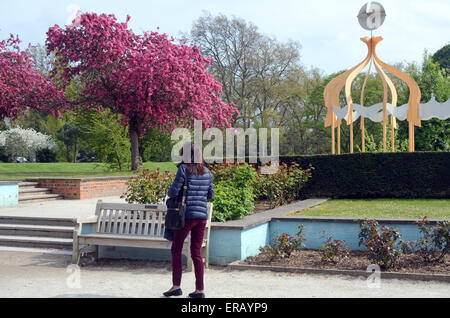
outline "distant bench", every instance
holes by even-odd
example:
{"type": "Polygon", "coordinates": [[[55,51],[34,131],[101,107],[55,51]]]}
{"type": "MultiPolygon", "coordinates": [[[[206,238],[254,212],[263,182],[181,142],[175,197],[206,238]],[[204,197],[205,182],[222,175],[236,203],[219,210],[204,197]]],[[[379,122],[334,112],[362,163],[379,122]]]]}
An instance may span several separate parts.
{"type": "MultiPolygon", "coordinates": [[[[164,226],[167,209],[165,205],[128,204],[118,203],[105,203],[99,200],[96,207],[95,216],[79,220],[73,235],[73,250],[72,263],[79,264],[81,248],[90,245],[95,247],[95,259],[98,260],[98,246],[119,246],[145,248],[167,249],[171,249],[171,242],[164,238],[164,226]],[[82,227],[87,224],[95,224],[92,234],[82,234],[82,227]]],[[[206,269],[209,267],[209,244],[211,224],[212,204],[208,202],[208,217],[202,249],[202,255],[205,260],[206,269]]],[[[192,260],[190,256],[190,235],[188,235],[183,247],[182,252],[187,258],[188,271],[192,271],[192,260]]]]}

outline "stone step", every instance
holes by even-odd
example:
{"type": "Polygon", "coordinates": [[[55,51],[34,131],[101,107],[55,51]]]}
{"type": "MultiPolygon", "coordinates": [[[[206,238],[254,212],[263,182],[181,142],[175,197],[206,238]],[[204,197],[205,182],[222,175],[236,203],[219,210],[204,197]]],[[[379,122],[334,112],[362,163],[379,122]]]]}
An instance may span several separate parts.
{"type": "Polygon", "coordinates": [[[64,196],[59,194],[42,194],[40,195],[36,195],[19,197],[19,203],[26,203],[41,202],[45,201],[62,200],[64,199],[64,196]]]}
{"type": "Polygon", "coordinates": [[[63,255],[72,255],[72,250],[70,249],[49,248],[23,247],[17,247],[1,246],[0,244],[0,251],[18,252],[31,253],[38,253],[42,254],[42,253],[46,254],[63,255]]]}
{"type": "Polygon", "coordinates": [[[23,188],[25,189],[19,188],[19,198],[28,196],[43,195],[47,194],[51,194],[51,190],[47,188],[23,188]]]}
{"type": "Polygon", "coordinates": [[[15,216],[10,216],[0,215],[0,224],[26,225],[43,226],[66,227],[75,227],[76,223],[76,218],[59,218],[49,217],[15,216]]]}
{"type": "Polygon", "coordinates": [[[39,186],[39,183],[37,182],[23,181],[18,184],[20,189],[34,188],[39,186]]]}
{"type": "Polygon", "coordinates": [[[0,235],[0,246],[17,247],[45,248],[50,248],[65,249],[67,250],[72,249],[73,243],[73,239],[55,238],[42,237],[22,236],[16,236],[0,235]]]}
{"type": "Polygon", "coordinates": [[[37,225],[15,224],[0,224],[0,235],[11,236],[28,236],[41,237],[64,238],[73,238],[74,226],[59,226],[37,225]]]}

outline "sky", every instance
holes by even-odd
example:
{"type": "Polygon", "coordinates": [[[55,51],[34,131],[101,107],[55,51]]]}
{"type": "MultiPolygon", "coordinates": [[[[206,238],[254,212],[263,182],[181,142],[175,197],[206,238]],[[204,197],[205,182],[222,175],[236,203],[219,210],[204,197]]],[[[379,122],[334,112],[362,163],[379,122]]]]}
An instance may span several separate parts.
{"type": "MultiPolygon", "coordinates": [[[[371,34],[359,25],[357,17],[360,8],[369,1],[349,0],[168,0],[14,0],[0,0],[0,39],[6,39],[11,34],[18,35],[25,45],[41,43],[44,45],[48,28],[57,24],[62,26],[67,24],[78,8],[83,12],[112,13],[121,21],[125,21],[128,14],[132,17],[129,26],[137,33],[144,31],[156,31],[159,26],[159,32],[168,34],[176,38],[190,31],[194,22],[206,12],[216,15],[222,13],[230,18],[235,17],[241,18],[256,25],[261,33],[274,38],[281,42],[297,41],[302,45],[301,62],[306,68],[317,67],[327,74],[353,67],[365,58],[367,51],[366,46],[359,39],[371,34]]],[[[374,36],[381,36],[385,39],[378,45],[377,52],[382,60],[391,64],[399,62],[414,62],[421,63],[425,49],[432,54],[450,42],[450,0],[379,0],[386,10],[387,17],[383,25],[374,32],[374,36]]]]}

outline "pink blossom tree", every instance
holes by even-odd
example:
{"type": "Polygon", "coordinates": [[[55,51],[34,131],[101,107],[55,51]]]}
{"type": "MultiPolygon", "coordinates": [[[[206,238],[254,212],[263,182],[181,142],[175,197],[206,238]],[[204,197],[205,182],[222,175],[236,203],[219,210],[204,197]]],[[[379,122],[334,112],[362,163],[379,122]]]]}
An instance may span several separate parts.
{"type": "Polygon", "coordinates": [[[39,73],[29,53],[20,49],[20,39],[11,35],[9,39],[0,41],[0,120],[7,118],[14,120],[27,109],[38,109],[59,117],[60,115],[59,111],[69,106],[62,90],[57,88],[51,80],[39,73]]]}
{"type": "Polygon", "coordinates": [[[204,128],[213,127],[229,127],[231,118],[237,111],[234,105],[228,105],[221,100],[222,86],[207,70],[211,60],[202,56],[197,46],[188,46],[183,43],[176,44],[174,39],[169,39],[167,35],[154,32],[146,32],[140,35],[135,34],[128,26],[129,16],[126,22],[120,24],[114,15],[87,13],[80,15],[78,24],[63,28],[56,25],[47,32],[47,51],[56,53],[57,61],[51,76],[63,82],[63,86],[67,86],[75,79],[80,80],[82,87],[80,97],[74,102],[99,109],[108,108],[115,113],[122,115],[120,123],[129,128],[132,154],[132,169],[136,170],[140,166],[138,142],[148,128],[157,128],[168,131],[176,127],[192,127],[194,119],[203,121],[204,128]]]}

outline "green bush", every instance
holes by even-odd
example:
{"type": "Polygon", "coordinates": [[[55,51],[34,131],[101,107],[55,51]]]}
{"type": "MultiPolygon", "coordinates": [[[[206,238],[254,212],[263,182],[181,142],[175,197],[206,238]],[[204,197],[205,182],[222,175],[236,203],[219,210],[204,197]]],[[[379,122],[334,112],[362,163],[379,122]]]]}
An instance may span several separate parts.
{"type": "Polygon", "coordinates": [[[216,165],[209,167],[212,173],[214,178],[214,182],[226,182],[230,183],[233,187],[240,188],[248,187],[253,188],[256,182],[257,178],[257,172],[255,168],[247,163],[243,164],[238,164],[230,164],[216,165]]]}
{"type": "Polygon", "coordinates": [[[260,248],[261,254],[268,256],[271,261],[278,258],[289,258],[293,252],[304,248],[304,243],[306,240],[304,236],[304,225],[300,224],[298,228],[299,230],[294,237],[284,233],[275,237],[270,245],[260,248]]]}
{"type": "Polygon", "coordinates": [[[127,190],[125,194],[120,197],[125,198],[126,202],[130,203],[145,204],[157,204],[162,202],[166,196],[175,178],[175,174],[168,172],[161,173],[158,168],[157,171],[153,172],[149,170],[143,170],[139,172],[137,177],[130,179],[127,183],[127,190]]]}
{"type": "Polygon", "coordinates": [[[396,266],[401,256],[406,253],[410,253],[413,242],[408,243],[402,240],[401,234],[396,227],[387,227],[383,225],[381,227],[381,233],[378,229],[378,222],[375,220],[362,220],[360,222],[359,245],[363,245],[368,249],[367,255],[369,260],[376,263],[383,269],[388,269],[396,266]]]}
{"type": "Polygon", "coordinates": [[[255,185],[255,192],[258,198],[262,200],[268,200],[270,203],[272,208],[283,205],[299,198],[300,191],[305,185],[311,176],[311,167],[305,170],[298,164],[293,161],[289,166],[284,163],[280,164],[278,171],[274,174],[263,174],[259,173],[257,177],[257,181],[255,185]]]}
{"type": "Polygon", "coordinates": [[[289,165],[293,162],[301,163],[302,168],[307,169],[310,163],[314,168],[311,179],[300,191],[301,197],[306,198],[317,197],[340,198],[450,198],[450,152],[416,152],[414,153],[365,153],[336,155],[300,156],[280,156],[280,161],[289,165]]]}
{"type": "Polygon", "coordinates": [[[254,195],[251,187],[247,187],[237,188],[233,188],[230,183],[222,181],[215,185],[215,195],[213,199],[213,210],[212,221],[217,222],[225,222],[229,220],[240,219],[253,211],[254,207],[254,195]]]}
{"type": "Polygon", "coordinates": [[[440,221],[434,226],[430,226],[427,217],[424,217],[421,221],[417,222],[419,230],[422,234],[422,238],[419,239],[416,243],[416,247],[420,256],[427,262],[439,262],[443,260],[445,256],[450,250],[450,222],[447,220],[440,221]]]}
{"type": "Polygon", "coordinates": [[[36,151],[36,158],[37,162],[46,163],[52,163],[57,162],[56,155],[57,157],[56,151],[48,148],[46,148],[36,151]]]}
{"type": "Polygon", "coordinates": [[[219,222],[225,222],[228,220],[240,219],[245,216],[250,214],[254,209],[254,203],[255,197],[253,187],[256,181],[257,173],[254,167],[247,164],[228,164],[226,165],[217,165],[210,167],[213,176],[214,182],[215,195],[213,199],[214,209],[212,220],[219,222]]]}
{"type": "Polygon", "coordinates": [[[336,264],[345,259],[349,257],[350,253],[350,249],[346,245],[346,240],[333,240],[331,236],[329,236],[320,248],[320,252],[322,256],[322,262],[330,262],[336,264]]]}

